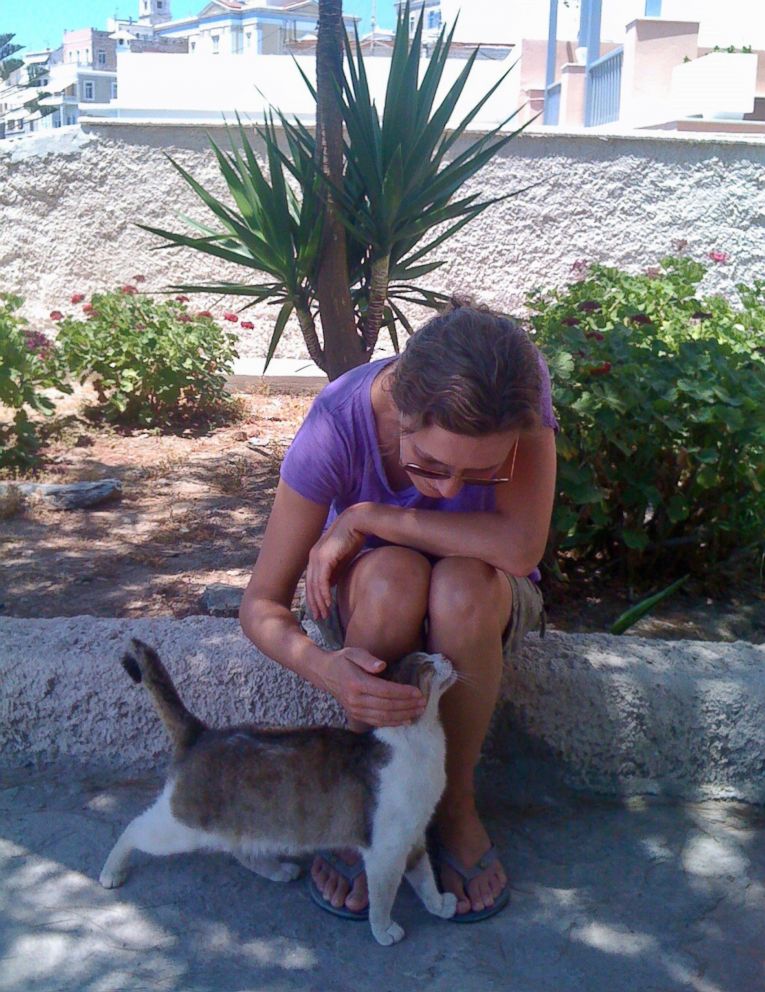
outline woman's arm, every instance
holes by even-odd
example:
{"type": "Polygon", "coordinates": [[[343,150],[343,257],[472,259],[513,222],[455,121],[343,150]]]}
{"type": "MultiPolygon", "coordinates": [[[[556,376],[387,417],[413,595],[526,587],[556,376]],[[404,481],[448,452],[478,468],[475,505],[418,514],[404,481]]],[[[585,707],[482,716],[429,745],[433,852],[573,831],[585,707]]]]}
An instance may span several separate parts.
{"type": "Polygon", "coordinates": [[[455,556],[477,558],[513,575],[529,575],[542,558],[548,536],[555,490],[556,454],[554,431],[549,428],[542,428],[533,434],[522,435],[519,441],[512,483],[497,486],[495,513],[477,512],[454,513],[363,503],[348,508],[335,522],[313,551],[307,579],[311,596],[320,609],[328,604],[334,566],[332,562],[339,548],[355,540],[358,535],[374,535],[388,542],[414,548],[440,557],[455,556]]]}
{"type": "Polygon", "coordinates": [[[394,725],[407,722],[418,715],[421,695],[417,689],[392,683],[379,678],[386,664],[363,649],[351,647],[330,653],[318,647],[305,634],[290,610],[293,595],[312,547],[320,537],[329,508],[308,500],[280,481],[260,552],[240,607],[239,618],[244,633],[265,654],[319,687],[333,693],[350,717],[374,726],[394,725]]]}

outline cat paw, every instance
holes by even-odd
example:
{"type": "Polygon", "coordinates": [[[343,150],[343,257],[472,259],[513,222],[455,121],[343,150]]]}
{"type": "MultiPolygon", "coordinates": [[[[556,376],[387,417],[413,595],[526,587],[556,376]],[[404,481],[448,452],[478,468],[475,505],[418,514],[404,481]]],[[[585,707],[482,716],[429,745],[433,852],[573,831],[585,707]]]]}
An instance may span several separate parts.
{"type": "Polygon", "coordinates": [[[285,883],[296,880],[300,875],[302,870],[298,864],[287,861],[282,862],[275,858],[239,852],[235,856],[239,863],[249,870],[272,881],[285,883]]]}
{"type": "Polygon", "coordinates": [[[292,862],[282,862],[279,866],[269,877],[272,881],[285,883],[293,881],[297,879],[301,876],[302,872],[301,866],[292,862]]]}
{"type": "Polygon", "coordinates": [[[99,877],[100,884],[105,888],[110,889],[119,887],[123,885],[129,873],[125,870],[118,870],[114,871],[104,868],[99,877]]]}
{"type": "Polygon", "coordinates": [[[455,915],[458,901],[456,895],[450,892],[439,893],[438,898],[427,903],[426,907],[429,912],[441,918],[450,919],[455,915]]]}
{"type": "Polygon", "coordinates": [[[402,940],[406,933],[401,926],[395,922],[391,922],[386,928],[372,927],[373,935],[379,944],[383,946],[390,946],[402,940]]]}

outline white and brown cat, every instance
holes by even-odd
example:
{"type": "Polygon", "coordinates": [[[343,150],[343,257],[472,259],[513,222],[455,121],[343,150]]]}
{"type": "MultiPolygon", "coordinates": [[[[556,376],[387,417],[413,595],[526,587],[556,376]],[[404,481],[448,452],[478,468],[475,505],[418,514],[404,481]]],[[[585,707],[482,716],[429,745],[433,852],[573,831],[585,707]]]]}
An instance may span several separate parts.
{"type": "Polygon", "coordinates": [[[425,831],[445,786],[445,738],[438,714],[439,697],[457,680],[450,662],[442,656],[413,653],[392,668],[394,680],[418,686],[428,702],[422,716],[411,725],[376,729],[365,734],[325,727],[306,729],[261,729],[251,725],[212,729],[187,711],[155,650],[135,639],[122,662],[130,677],[145,685],[176,747],[165,787],[153,805],[129,824],[111,851],[99,879],[109,889],[125,882],[129,854],[134,849],[161,856],[204,849],[231,852],[249,869],[274,881],[291,881],[301,873],[297,865],[280,859],[322,849],[358,848],[363,857],[369,885],[369,920],[374,937],[383,946],[398,942],[405,932],[389,915],[404,873],[429,912],[449,919],[456,911],[456,896],[438,890],[425,848],[425,831]]]}

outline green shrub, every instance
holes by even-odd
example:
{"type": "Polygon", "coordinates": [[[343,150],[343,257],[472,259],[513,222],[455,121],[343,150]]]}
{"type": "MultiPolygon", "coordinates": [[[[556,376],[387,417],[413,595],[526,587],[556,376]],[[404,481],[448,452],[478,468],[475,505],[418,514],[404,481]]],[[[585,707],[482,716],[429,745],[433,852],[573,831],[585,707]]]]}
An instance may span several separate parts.
{"type": "Polygon", "coordinates": [[[552,531],[555,549],[568,552],[564,560],[587,564],[622,561],[630,583],[649,584],[657,578],[688,572],[704,579],[710,567],[765,539],[765,281],[736,286],[744,309],[737,309],[722,296],[696,297],[706,266],[685,257],[669,257],[639,276],[601,265],[579,266],[584,278],[559,291],[534,291],[526,298],[538,342],[549,362],[561,431],[558,437],[558,493],[552,531]]]}
{"type": "MultiPolygon", "coordinates": [[[[157,424],[176,416],[208,411],[224,402],[226,379],[233,369],[237,336],[219,326],[208,311],[188,312],[185,297],[159,302],[141,293],[132,285],[119,290],[95,295],[84,305],[85,319],[66,317],[61,322],[57,341],[67,370],[82,383],[89,378],[96,390],[101,408],[107,418],[128,423],[157,424]]],[[[235,322],[235,314],[226,316],[235,322]]]]}
{"type": "Polygon", "coordinates": [[[40,443],[35,425],[29,418],[29,410],[48,415],[54,410],[54,402],[40,392],[45,389],[56,388],[65,392],[72,392],[62,381],[57,370],[55,346],[45,334],[30,329],[28,321],[16,313],[23,302],[22,297],[0,292],[0,404],[15,412],[11,426],[0,425],[0,467],[24,468],[33,464],[40,443]]]}

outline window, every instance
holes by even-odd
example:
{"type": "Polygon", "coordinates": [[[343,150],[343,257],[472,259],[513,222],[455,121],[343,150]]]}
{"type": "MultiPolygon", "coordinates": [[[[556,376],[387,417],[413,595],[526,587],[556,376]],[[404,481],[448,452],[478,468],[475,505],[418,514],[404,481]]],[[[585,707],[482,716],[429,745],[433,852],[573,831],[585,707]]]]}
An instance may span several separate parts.
{"type": "Polygon", "coordinates": [[[190,46],[190,51],[193,52],[196,50],[196,41],[191,41],[190,46]]]}
{"type": "Polygon", "coordinates": [[[158,0],[157,4],[157,8],[158,10],[162,10],[163,8],[163,0],[158,0]]]}
{"type": "Polygon", "coordinates": [[[252,47],[252,31],[245,31],[245,47],[248,49],[252,47]]]}
{"type": "Polygon", "coordinates": [[[93,81],[84,81],[84,100],[90,101],[94,100],[94,85],[93,81]]]}
{"type": "Polygon", "coordinates": [[[212,54],[219,54],[219,50],[220,36],[216,34],[211,36],[212,46],[212,54]]]}
{"type": "Polygon", "coordinates": [[[439,10],[431,10],[428,14],[428,28],[438,28],[441,23],[441,16],[439,10]]]}
{"type": "Polygon", "coordinates": [[[105,66],[106,62],[106,55],[105,50],[100,50],[100,48],[97,52],[97,62],[98,66],[105,66]]]}
{"type": "Polygon", "coordinates": [[[117,82],[112,80],[111,87],[111,100],[117,99],[117,92],[118,94],[117,86],[117,82]]]}

